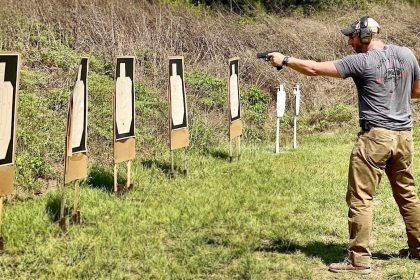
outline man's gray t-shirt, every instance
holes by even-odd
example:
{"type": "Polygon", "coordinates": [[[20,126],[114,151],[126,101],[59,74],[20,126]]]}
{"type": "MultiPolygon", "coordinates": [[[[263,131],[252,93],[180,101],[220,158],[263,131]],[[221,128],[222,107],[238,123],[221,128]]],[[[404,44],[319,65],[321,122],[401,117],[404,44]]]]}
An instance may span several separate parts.
{"type": "Polygon", "coordinates": [[[359,119],[366,120],[374,126],[395,130],[406,130],[412,127],[411,108],[410,104],[412,88],[415,80],[420,80],[420,69],[416,58],[410,49],[393,45],[387,45],[382,49],[372,49],[365,53],[361,53],[347,56],[334,62],[338,72],[343,79],[352,77],[357,87],[359,103],[359,119]]]}

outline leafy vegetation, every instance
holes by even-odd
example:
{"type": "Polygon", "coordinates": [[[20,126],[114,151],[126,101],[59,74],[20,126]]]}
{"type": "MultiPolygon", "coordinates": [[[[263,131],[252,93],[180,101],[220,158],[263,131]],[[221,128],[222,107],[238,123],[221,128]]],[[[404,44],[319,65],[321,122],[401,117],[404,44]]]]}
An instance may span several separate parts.
{"type": "Polygon", "coordinates": [[[305,121],[312,128],[317,131],[324,131],[329,129],[333,126],[346,126],[350,124],[357,126],[357,122],[358,118],[356,109],[354,107],[342,104],[336,104],[331,107],[323,109],[318,112],[314,112],[310,114],[305,121]]]}

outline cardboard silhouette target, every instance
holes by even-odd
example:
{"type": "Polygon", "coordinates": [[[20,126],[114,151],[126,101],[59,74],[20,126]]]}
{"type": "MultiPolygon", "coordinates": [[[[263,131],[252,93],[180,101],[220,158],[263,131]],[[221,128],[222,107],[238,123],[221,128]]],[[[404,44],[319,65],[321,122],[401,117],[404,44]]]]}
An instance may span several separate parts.
{"type": "Polygon", "coordinates": [[[239,80],[239,59],[240,58],[237,57],[229,59],[229,76],[228,83],[229,81],[228,91],[229,125],[229,135],[230,147],[229,158],[231,162],[233,158],[232,143],[233,139],[237,138],[238,152],[238,158],[240,158],[240,137],[242,134],[243,124],[242,126],[241,113],[240,91],[239,80]]]}
{"type": "Polygon", "coordinates": [[[127,178],[126,191],[131,190],[133,186],[130,181],[131,161],[135,159],[135,87],[134,89],[135,59],[133,56],[117,57],[115,79],[115,91],[113,97],[113,116],[114,138],[113,144],[114,148],[114,190],[117,194],[121,194],[124,190],[124,185],[118,184],[117,179],[117,164],[123,162],[127,162],[127,178]]]}
{"type": "Polygon", "coordinates": [[[87,94],[86,96],[87,88],[85,87],[86,77],[83,81],[81,77],[83,66],[83,60],[82,63],[79,67],[78,74],[73,93],[72,111],[71,132],[71,144],[72,152],[76,152],[80,146],[83,149],[78,151],[86,151],[86,140],[83,144],[81,139],[85,136],[86,128],[86,108],[87,94]]]}
{"type": "Polygon", "coordinates": [[[120,69],[116,71],[119,75],[116,81],[116,133],[116,140],[120,140],[130,136],[134,136],[131,129],[134,121],[133,106],[133,77],[126,76],[126,64],[122,62],[116,67],[120,69]]]}
{"type": "Polygon", "coordinates": [[[169,84],[168,88],[169,116],[169,133],[171,157],[171,176],[174,176],[174,156],[173,151],[178,149],[185,148],[184,163],[184,174],[187,175],[187,160],[186,149],[189,145],[189,139],[188,120],[186,94],[184,80],[184,58],[181,56],[171,56],[169,59],[169,84]]]}
{"type": "Polygon", "coordinates": [[[14,53],[0,53],[0,179],[0,196],[5,196],[11,194],[13,190],[14,168],[15,154],[16,130],[18,90],[18,86],[20,66],[20,54],[14,53]]]}
{"type": "Polygon", "coordinates": [[[69,99],[69,105],[67,121],[67,128],[65,166],[65,178],[64,183],[67,184],[75,180],[87,178],[87,119],[88,97],[88,88],[87,84],[88,68],[89,63],[87,58],[82,58],[79,66],[73,91],[69,99]]]}
{"type": "Polygon", "coordinates": [[[180,75],[178,75],[177,70],[178,63],[172,63],[171,66],[172,72],[170,76],[171,96],[171,102],[172,122],[174,127],[179,126],[183,126],[185,117],[185,102],[184,97],[183,82],[180,75]]]}
{"type": "Polygon", "coordinates": [[[184,81],[184,61],[182,56],[174,56],[169,58],[169,97],[168,97],[170,106],[169,107],[170,139],[170,147],[171,151],[189,146],[189,140],[188,121],[186,97],[184,81]]]}
{"type": "Polygon", "coordinates": [[[237,73],[238,65],[236,61],[232,61],[231,65],[230,63],[231,69],[229,83],[230,110],[231,116],[231,122],[240,118],[239,97],[239,89],[238,85],[239,81],[237,73]]]}
{"type": "Polygon", "coordinates": [[[0,160],[5,160],[7,155],[8,149],[11,144],[12,129],[13,109],[13,101],[14,97],[13,86],[10,81],[4,81],[5,73],[6,63],[0,63],[0,93],[1,91],[0,100],[0,160]]]}
{"type": "Polygon", "coordinates": [[[79,180],[87,177],[88,160],[87,151],[87,123],[88,101],[88,74],[89,62],[87,58],[82,58],[79,65],[75,83],[72,94],[70,95],[69,100],[67,119],[66,139],[65,150],[65,159],[64,182],[61,195],[61,204],[59,225],[64,230],[66,226],[66,222],[64,214],[65,202],[65,194],[66,192],[65,185],[74,182],[74,195],[72,220],[74,224],[80,224],[80,212],[78,209],[78,196],[79,180]]]}
{"type": "Polygon", "coordinates": [[[2,227],[3,209],[3,204],[4,196],[10,195],[13,191],[16,136],[17,111],[20,65],[20,54],[16,53],[0,53],[0,253],[4,253],[4,241],[1,231],[2,227]]]}

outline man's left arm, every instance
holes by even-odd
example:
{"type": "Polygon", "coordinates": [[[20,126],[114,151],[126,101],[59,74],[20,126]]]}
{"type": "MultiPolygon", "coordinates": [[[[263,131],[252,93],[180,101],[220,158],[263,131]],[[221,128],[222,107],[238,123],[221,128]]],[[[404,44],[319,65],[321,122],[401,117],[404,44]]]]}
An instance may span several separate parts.
{"type": "Polygon", "coordinates": [[[414,83],[411,95],[412,98],[420,98],[420,80],[415,80],[414,83]]]}
{"type": "MultiPolygon", "coordinates": [[[[338,78],[341,78],[340,74],[337,69],[333,61],[318,62],[311,60],[303,60],[292,57],[288,59],[287,67],[291,68],[305,75],[310,76],[326,76],[338,78]]],[[[268,56],[273,66],[282,66],[285,56],[285,55],[278,53],[269,53],[268,56]]]]}

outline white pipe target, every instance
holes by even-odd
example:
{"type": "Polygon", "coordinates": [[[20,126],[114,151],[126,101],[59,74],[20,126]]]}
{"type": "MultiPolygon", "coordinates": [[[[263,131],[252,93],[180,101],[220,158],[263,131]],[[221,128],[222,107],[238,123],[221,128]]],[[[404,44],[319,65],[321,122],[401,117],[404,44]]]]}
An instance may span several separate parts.
{"type": "Polygon", "coordinates": [[[278,118],[283,117],[285,112],[286,98],[286,94],[284,90],[284,86],[285,85],[281,84],[277,91],[277,97],[276,108],[277,116],[278,118]]]}

